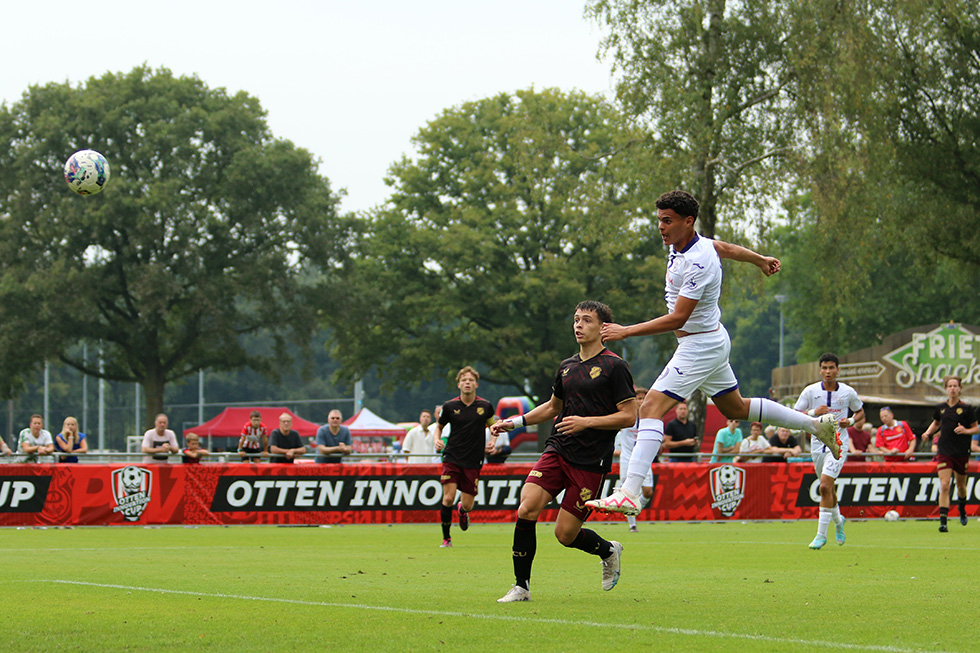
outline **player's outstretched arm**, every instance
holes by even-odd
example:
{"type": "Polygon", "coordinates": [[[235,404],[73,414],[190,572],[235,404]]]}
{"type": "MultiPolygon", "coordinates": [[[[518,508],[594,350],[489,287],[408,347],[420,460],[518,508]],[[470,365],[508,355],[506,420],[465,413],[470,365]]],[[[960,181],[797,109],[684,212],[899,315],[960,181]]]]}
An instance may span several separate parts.
{"type": "MultiPolygon", "coordinates": [[[[560,412],[563,406],[563,402],[559,399],[552,395],[548,402],[539,405],[527,413],[523,415],[523,425],[531,425],[541,423],[549,420],[553,420],[560,412]]],[[[513,430],[516,426],[513,417],[493,423],[490,428],[492,436],[497,436],[500,432],[513,430]]]]}
{"type": "Polygon", "coordinates": [[[780,271],[780,262],[777,258],[762,255],[750,249],[737,245],[718,240],[713,240],[714,246],[719,257],[752,264],[759,268],[767,277],[780,271]]]}

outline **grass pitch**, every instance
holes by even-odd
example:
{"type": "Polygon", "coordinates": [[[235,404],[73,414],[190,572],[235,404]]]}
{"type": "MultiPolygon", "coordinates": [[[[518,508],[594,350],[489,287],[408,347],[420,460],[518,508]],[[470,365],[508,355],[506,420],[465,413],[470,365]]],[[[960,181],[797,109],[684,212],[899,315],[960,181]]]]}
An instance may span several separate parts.
{"type": "Polygon", "coordinates": [[[513,582],[510,551],[512,524],[474,524],[465,534],[453,527],[454,548],[441,550],[439,525],[308,527],[126,527],[30,530],[0,529],[1,594],[7,618],[0,632],[1,650],[325,650],[529,650],[533,651],[664,650],[812,651],[819,647],[858,651],[976,650],[978,600],[970,564],[980,556],[980,524],[973,520],[965,529],[953,518],[948,535],[938,534],[936,521],[848,522],[846,546],[829,543],[821,552],[808,550],[816,522],[640,524],[640,533],[630,534],[623,522],[591,524],[604,537],[624,542],[622,579],[612,592],[601,592],[599,559],[557,544],[550,524],[540,523],[530,603],[496,604],[513,582]]]}

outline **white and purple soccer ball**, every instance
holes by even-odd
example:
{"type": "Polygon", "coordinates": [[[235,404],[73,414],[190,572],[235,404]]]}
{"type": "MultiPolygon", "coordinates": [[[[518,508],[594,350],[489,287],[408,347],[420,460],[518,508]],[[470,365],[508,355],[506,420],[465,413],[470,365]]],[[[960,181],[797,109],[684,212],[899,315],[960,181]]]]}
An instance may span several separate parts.
{"type": "Polygon", "coordinates": [[[109,179],[110,173],[109,164],[102,154],[94,150],[86,149],[74,153],[66,162],[64,168],[64,174],[65,180],[71,190],[81,195],[93,195],[102,191],[109,179]]]}

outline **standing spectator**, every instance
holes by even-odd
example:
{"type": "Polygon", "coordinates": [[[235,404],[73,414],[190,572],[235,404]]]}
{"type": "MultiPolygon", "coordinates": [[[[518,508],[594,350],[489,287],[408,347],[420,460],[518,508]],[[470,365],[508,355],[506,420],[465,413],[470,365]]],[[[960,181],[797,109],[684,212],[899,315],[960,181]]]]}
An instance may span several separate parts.
{"type": "Polygon", "coordinates": [[[802,450],[796,437],[788,428],[780,427],[776,430],[776,434],[769,439],[770,446],[766,456],[763,457],[763,462],[787,462],[788,458],[795,457],[801,455],[802,450]]]}
{"type": "Polygon", "coordinates": [[[145,432],[142,442],[142,453],[146,454],[143,459],[143,464],[167,463],[169,454],[178,453],[180,449],[174,431],[168,429],[168,416],[162,413],[155,417],[155,427],[145,432]]]}
{"type": "Polygon", "coordinates": [[[711,463],[726,462],[732,462],[733,455],[719,455],[721,454],[732,454],[738,452],[743,437],[739,425],[740,423],[738,419],[728,419],[726,427],[719,430],[716,435],[711,463]]]}
{"type": "Polygon", "coordinates": [[[444,493],[440,508],[440,520],[443,536],[441,547],[452,547],[450,532],[453,509],[452,505],[458,488],[462,495],[462,501],[456,505],[460,530],[468,530],[469,520],[468,512],[473,508],[478,486],[479,475],[488,446],[486,442],[486,427],[491,425],[495,419],[493,406],[490,402],[476,395],[479,373],[469,365],[459,370],[456,377],[460,396],[445,403],[435,431],[435,446],[437,451],[444,451],[441,478],[444,493]],[[444,445],[442,438],[442,428],[447,425],[452,426],[452,435],[444,445]]]}
{"type": "Polygon", "coordinates": [[[740,456],[735,457],[734,462],[753,463],[761,463],[763,459],[760,454],[768,453],[770,446],[764,435],[763,425],[758,422],[753,422],[750,426],[750,433],[749,437],[741,441],[739,449],[740,456]],[[747,456],[743,454],[757,454],[753,456],[747,456]]]}
{"type": "Polygon", "coordinates": [[[576,306],[572,327],[580,352],[561,362],[554,379],[551,398],[525,415],[507,419],[490,427],[493,434],[528,424],[553,423],[551,436],[547,439],[544,451],[523,484],[511,552],[516,585],[497,602],[530,601],[529,581],[536,550],[536,526],[539,515],[557,496],[563,495],[553,534],[561,544],[600,557],[602,573],[601,586],[604,591],[614,589],[620,576],[622,543],[606,540],[593,530],[583,527],[590,513],[586,500],[600,492],[604,475],[610,471],[616,430],[635,424],[637,412],[633,379],[627,362],[604,347],[600,334],[601,325],[612,320],[611,310],[599,301],[583,301],[576,306]]]}
{"type": "Polygon", "coordinates": [[[279,416],[279,428],[273,430],[270,436],[270,463],[293,463],[296,458],[300,458],[306,454],[307,450],[303,444],[299,432],[291,429],[292,419],[290,413],[284,413],[279,416]]]}
{"type": "Polygon", "coordinates": [[[419,424],[409,430],[402,444],[402,453],[411,454],[406,461],[413,464],[420,464],[438,462],[438,458],[435,457],[435,448],[434,441],[435,429],[432,423],[432,413],[427,410],[422,410],[419,416],[419,424]]]}
{"type": "MultiPolygon", "coordinates": [[[[665,425],[663,448],[673,454],[695,454],[699,445],[695,424],[689,420],[689,408],[687,402],[681,402],[675,408],[675,418],[665,425]]],[[[694,456],[689,457],[681,456],[671,456],[668,462],[697,462],[694,456]]]]}
{"type": "Polygon", "coordinates": [[[889,462],[898,462],[911,460],[916,450],[917,439],[906,422],[895,419],[894,413],[890,407],[881,407],[880,414],[882,424],[877,433],[875,444],[880,453],[885,454],[884,461],[889,462]]]}
{"type": "MultiPolygon", "coordinates": [[[[54,444],[57,451],[66,453],[70,452],[81,453],[83,454],[88,452],[88,443],[85,433],[79,433],[78,424],[76,418],[69,416],[64,420],[62,431],[55,437],[54,444]]],[[[66,455],[58,457],[58,462],[65,463],[77,463],[78,459],[77,455],[66,455]]]]}
{"type": "Polygon", "coordinates": [[[349,428],[341,424],[342,420],[342,414],[340,410],[334,409],[328,413],[328,423],[319,427],[316,433],[315,444],[317,455],[315,459],[315,463],[342,463],[342,456],[352,453],[352,437],[349,428]]]}
{"type": "Polygon", "coordinates": [[[257,410],[252,410],[249,419],[243,427],[238,446],[238,451],[241,456],[242,462],[259,463],[261,457],[269,456],[269,434],[266,426],[262,421],[261,412],[257,410]]]}
{"type": "Polygon", "coordinates": [[[32,414],[30,421],[30,426],[20,431],[18,448],[20,453],[25,454],[21,462],[34,463],[38,462],[38,456],[52,453],[54,449],[51,433],[43,428],[44,423],[42,415],[32,414]]]}
{"type": "Polygon", "coordinates": [[[938,501],[940,514],[939,532],[948,532],[947,522],[950,502],[950,491],[951,477],[955,474],[958,498],[959,519],[963,526],[967,525],[966,505],[967,495],[967,469],[970,453],[972,436],[980,433],[976,413],[973,407],[964,403],[960,399],[962,379],[958,376],[947,376],[944,380],[944,387],[948,396],[947,400],[936,407],[932,422],[923,435],[924,439],[937,431],[941,434],[934,450],[937,454],[937,471],[940,481],[940,488],[938,501]]]}
{"type": "Polygon", "coordinates": [[[182,462],[185,464],[200,464],[203,458],[210,455],[209,451],[200,447],[200,440],[198,434],[189,431],[185,436],[185,442],[186,446],[183,451],[182,462]]]}
{"type": "MultiPolygon", "coordinates": [[[[620,430],[615,437],[619,445],[620,465],[620,475],[617,490],[621,485],[630,466],[630,461],[637,437],[638,420],[631,426],[620,430]]],[[[645,508],[653,497],[654,485],[654,479],[652,468],[648,470],[641,486],[641,508],[645,508]]],[[[627,513],[628,532],[638,532],[636,515],[627,513]]],[[[634,386],[637,405],[642,402],[648,391],[645,387],[634,386]]],[[[653,458],[655,464],[658,458],[653,458]]]]}
{"type": "Polygon", "coordinates": [[[866,421],[858,427],[858,423],[848,427],[847,431],[849,438],[849,454],[862,456],[865,461],[871,459],[872,455],[878,453],[878,449],[874,446],[874,428],[870,423],[866,421]]]}

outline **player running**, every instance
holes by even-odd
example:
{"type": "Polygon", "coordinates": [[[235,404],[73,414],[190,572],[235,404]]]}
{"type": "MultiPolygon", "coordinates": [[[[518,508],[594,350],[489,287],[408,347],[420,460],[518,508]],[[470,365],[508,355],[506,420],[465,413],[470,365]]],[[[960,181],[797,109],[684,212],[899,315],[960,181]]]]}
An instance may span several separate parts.
{"type": "Polygon", "coordinates": [[[698,235],[694,228],[699,209],[697,201],[688,192],[676,190],[662,194],[656,202],[661,238],[670,250],[666,273],[665,296],[668,313],[649,321],[628,326],[610,323],[603,325],[601,335],[606,342],[637,336],[674,332],[679,342],[675,353],[641,404],[638,435],[626,480],[620,490],[605,498],[587,502],[588,506],[599,511],[638,514],[643,479],[662,443],[664,430],[663,418],[670,409],[700,389],[713,398],[714,403],[726,418],[770,423],[813,434],[830,449],[835,459],[840,457],[840,441],[832,415],[814,419],[767,399],[758,398],[744,399],[739,392],[737,380],[729,362],[730,338],[720,319],[721,313],[718,303],[722,284],[721,258],[751,263],[768,276],[779,271],[779,259],[761,255],[749,249],[698,235]]]}
{"type": "Polygon", "coordinates": [[[835,525],[837,545],[845,544],[844,518],[841,514],[837,500],[835,483],[847,458],[849,438],[845,429],[864,417],[863,403],[850,385],[836,381],[839,374],[839,359],[833,353],[825,353],[819,359],[821,381],[807,386],[801,393],[795,405],[796,410],[805,412],[812,417],[830,414],[835,419],[842,437],[840,458],[831,457],[828,446],[815,437],[811,437],[810,451],[815,470],[819,477],[820,502],[817,533],[808,548],[817,550],[826,544],[829,524],[832,519],[835,525]]]}
{"type": "Polygon", "coordinates": [[[574,334],[580,348],[580,353],[561,362],[554,381],[550,400],[525,414],[498,422],[491,427],[492,434],[554,419],[554,424],[543,453],[528,476],[522,490],[513,542],[514,587],[497,602],[530,601],[529,581],[536,548],[536,522],[543,509],[560,494],[564,492],[554,531],[559,543],[600,557],[602,561],[602,590],[612,590],[619,580],[622,544],[607,540],[583,526],[590,513],[586,501],[599,492],[605,474],[610,472],[616,431],[634,424],[637,410],[632,376],[627,363],[604,347],[600,338],[600,326],[612,320],[611,310],[599,301],[583,301],[576,306],[573,322],[574,334]]]}

